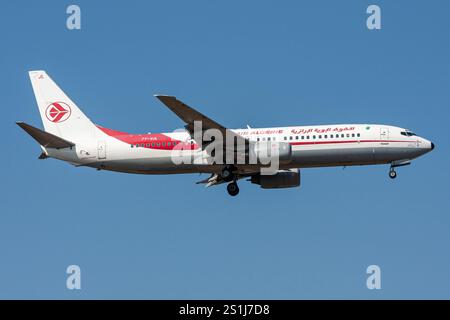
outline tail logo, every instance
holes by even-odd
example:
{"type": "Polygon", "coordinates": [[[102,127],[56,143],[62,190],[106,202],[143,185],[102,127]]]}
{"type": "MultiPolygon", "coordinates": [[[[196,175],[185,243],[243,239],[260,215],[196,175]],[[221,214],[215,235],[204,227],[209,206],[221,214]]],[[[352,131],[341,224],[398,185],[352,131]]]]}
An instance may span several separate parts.
{"type": "Polygon", "coordinates": [[[46,116],[48,120],[55,123],[59,123],[64,121],[68,119],[69,118],[71,114],[71,110],[69,106],[65,103],[61,102],[54,102],[47,107],[46,112],[46,116]]]}

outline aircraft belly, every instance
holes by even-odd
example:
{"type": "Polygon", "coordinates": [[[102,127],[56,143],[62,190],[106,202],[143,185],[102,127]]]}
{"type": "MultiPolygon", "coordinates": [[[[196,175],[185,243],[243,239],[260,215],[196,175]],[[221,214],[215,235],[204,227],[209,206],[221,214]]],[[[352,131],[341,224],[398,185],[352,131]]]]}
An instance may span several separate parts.
{"type": "Polygon", "coordinates": [[[298,165],[299,167],[318,166],[358,165],[373,164],[388,163],[395,160],[410,159],[416,157],[417,153],[416,149],[407,147],[381,147],[376,146],[372,147],[350,148],[317,149],[294,150],[292,165],[298,165]]]}
{"type": "Polygon", "coordinates": [[[114,160],[106,161],[99,163],[101,168],[107,170],[119,171],[124,172],[129,172],[144,173],[150,170],[156,173],[172,173],[188,172],[192,171],[192,165],[188,164],[183,164],[175,165],[172,161],[170,157],[147,157],[145,158],[139,158],[118,160],[114,160]]]}
{"type": "MultiPolygon", "coordinates": [[[[379,164],[388,163],[397,160],[412,159],[418,156],[416,149],[408,147],[372,146],[368,147],[335,148],[331,149],[325,148],[294,149],[292,153],[292,162],[280,165],[280,169],[293,168],[301,168],[325,166],[343,166],[358,165],[379,164]]],[[[152,156],[132,159],[112,160],[106,160],[88,165],[100,169],[133,173],[156,174],[184,173],[207,172],[220,172],[223,166],[219,165],[195,164],[175,164],[170,157],[165,156],[157,157],[152,156]]],[[[252,172],[257,171],[259,167],[254,165],[240,165],[239,168],[241,172],[252,172]]]]}
{"type": "Polygon", "coordinates": [[[373,148],[335,148],[333,149],[321,149],[297,150],[293,151],[293,160],[292,162],[302,167],[322,165],[338,165],[341,163],[355,162],[360,163],[369,163],[374,160],[373,148]]]}

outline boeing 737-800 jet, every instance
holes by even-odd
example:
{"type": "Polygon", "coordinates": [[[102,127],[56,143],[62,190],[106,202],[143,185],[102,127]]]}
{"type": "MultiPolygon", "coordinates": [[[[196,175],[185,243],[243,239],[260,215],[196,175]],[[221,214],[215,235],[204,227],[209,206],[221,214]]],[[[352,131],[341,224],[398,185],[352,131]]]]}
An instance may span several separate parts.
{"type": "MultiPolygon", "coordinates": [[[[102,127],[93,123],[52,80],[45,71],[31,71],[29,74],[43,124],[44,131],[23,122],[16,123],[40,144],[42,152],[39,158],[44,159],[49,157],[65,161],[75,165],[128,173],[151,174],[209,173],[211,177],[198,182],[210,186],[228,182],[227,191],[232,197],[239,193],[237,181],[242,178],[248,178],[253,183],[265,188],[286,188],[300,186],[300,168],[384,164],[390,164],[389,177],[396,178],[396,167],[407,165],[414,159],[434,149],[433,143],[404,128],[385,125],[361,124],[353,124],[260,128],[230,129],[216,122],[171,96],[155,95],[159,100],[184,121],[186,130],[181,132],[149,134],[131,134],[102,127]],[[210,130],[232,139],[231,148],[228,144],[220,147],[224,154],[233,156],[222,162],[217,160],[214,153],[217,148],[208,150],[208,146],[215,143],[215,135],[202,135],[210,130]],[[276,155],[277,169],[271,174],[265,174],[261,171],[271,163],[262,162],[261,149],[276,155]],[[196,122],[201,124],[201,134],[195,132],[196,122]],[[250,154],[256,154],[257,161],[248,161],[250,154]],[[189,162],[185,158],[198,160],[189,162]]],[[[219,160],[225,159],[222,154],[219,160]]]]}

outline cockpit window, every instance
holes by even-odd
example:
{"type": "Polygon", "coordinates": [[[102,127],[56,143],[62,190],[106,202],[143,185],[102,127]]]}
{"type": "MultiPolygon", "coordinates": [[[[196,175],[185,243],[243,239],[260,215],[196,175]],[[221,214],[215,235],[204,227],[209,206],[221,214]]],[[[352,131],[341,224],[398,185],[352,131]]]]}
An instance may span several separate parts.
{"type": "Polygon", "coordinates": [[[410,131],[402,131],[401,134],[402,135],[410,137],[411,136],[416,136],[416,134],[410,131]]]}

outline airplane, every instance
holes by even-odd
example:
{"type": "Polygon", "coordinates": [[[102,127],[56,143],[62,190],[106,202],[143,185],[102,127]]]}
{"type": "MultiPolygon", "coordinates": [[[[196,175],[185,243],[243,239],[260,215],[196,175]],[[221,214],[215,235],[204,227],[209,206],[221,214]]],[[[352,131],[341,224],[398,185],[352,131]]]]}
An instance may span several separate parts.
{"type": "MultiPolygon", "coordinates": [[[[23,122],[16,123],[40,144],[42,152],[38,159],[52,158],[64,161],[78,167],[89,167],[101,170],[140,174],[209,173],[210,177],[196,183],[204,184],[208,187],[228,182],[227,191],[233,197],[239,193],[238,180],[243,178],[265,189],[300,187],[300,169],[318,167],[323,167],[390,164],[389,177],[393,179],[397,176],[395,168],[411,164],[412,160],[429,152],[436,147],[432,142],[407,129],[388,125],[364,124],[348,124],[258,128],[230,129],[211,119],[172,96],[164,95],[154,95],[185,123],[185,130],[165,133],[132,134],[110,129],[94,124],[58,86],[45,71],[30,71],[29,75],[43,124],[44,131],[23,122]],[[212,151],[207,149],[215,139],[212,135],[204,136],[195,133],[195,125],[198,121],[202,124],[201,133],[212,130],[232,138],[233,143],[220,147],[218,151],[224,151],[227,156],[231,154],[227,161],[217,161],[212,151]],[[269,174],[263,174],[262,169],[268,166],[267,162],[263,163],[262,158],[252,162],[246,161],[251,151],[258,156],[262,149],[277,155],[278,167],[269,174]],[[192,157],[201,160],[192,162],[178,160],[192,157]],[[241,141],[243,148],[233,148],[241,141]],[[239,156],[245,161],[236,161],[239,156]]],[[[224,159],[223,153],[218,160],[224,159]]]]}

